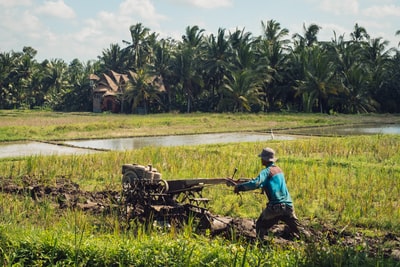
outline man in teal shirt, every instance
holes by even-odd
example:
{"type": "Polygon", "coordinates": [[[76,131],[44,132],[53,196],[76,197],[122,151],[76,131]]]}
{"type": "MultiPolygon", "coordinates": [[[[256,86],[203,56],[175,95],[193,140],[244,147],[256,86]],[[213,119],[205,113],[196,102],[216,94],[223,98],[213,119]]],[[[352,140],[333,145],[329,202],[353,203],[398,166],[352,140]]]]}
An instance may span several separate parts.
{"type": "Polygon", "coordinates": [[[284,174],[282,170],[277,166],[275,164],[277,158],[275,158],[275,152],[273,149],[266,147],[262,151],[258,156],[261,158],[262,165],[266,167],[261,171],[257,177],[247,182],[235,185],[234,192],[237,193],[241,191],[246,191],[261,188],[266,195],[268,199],[267,207],[264,209],[256,222],[256,229],[257,237],[261,240],[263,239],[268,230],[280,220],[286,223],[289,227],[292,233],[299,235],[299,230],[300,224],[298,219],[295,214],[292,200],[286,185],[284,174]]]}

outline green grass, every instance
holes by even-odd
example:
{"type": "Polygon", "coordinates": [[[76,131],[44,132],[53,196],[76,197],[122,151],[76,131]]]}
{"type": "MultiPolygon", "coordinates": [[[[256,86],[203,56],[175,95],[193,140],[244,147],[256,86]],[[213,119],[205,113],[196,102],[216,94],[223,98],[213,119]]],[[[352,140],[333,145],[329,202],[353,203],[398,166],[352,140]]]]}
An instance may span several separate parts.
{"type": "MultiPolygon", "coordinates": [[[[17,262],[30,265],[50,265],[56,262],[62,265],[97,266],[150,266],[152,261],[157,266],[304,266],[312,263],[316,266],[341,266],[349,264],[356,266],[378,266],[383,259],[372,259],[360,248],[351,249],[327,244],[323,247],[310,248],[311,245],[288,247],[263,247],[267,253],[262,254],[259,247],[240,242],[221,239],[212,239],[192,233],[162,232],[150,232],[145,229],[133,232],[120,229],[116,215],[95,217],[76,211],[58,211],[47,202],[35,203],[29,198],[1,194],[0,201],[1,218],[0,227],[1,256],[3,262],[17,262]]],[[[303,220],[308,220],[314,223],[322,222],[357,230],[399,233],[400,215],[398,197],[400,193],[398,182],[400,177],[399,156],[400,137],[379,135],[342,138],[320,138],[290,141],[275,141],[268,144],[276,149],[279,159],[279,164],[285,171],[288,185],[294,199],[298,216],[303,220]]],[[[151,163],[161,172],[166,180],[202,177],[226,177],[231,175],[234,168],[238,168],[237,177],[255,177],[261,166],[256,155],[264,143],[251,143],[208,145],[188,147],[147,148],[125,152],[109,152],[84,156],[37,156],[14,160],[4,160],[0,162],[0,172],[5,177],[13,177],[16,181],[24,175],[38,178],[44,183],[53,184],[58,177],[69,177],[87,190],[119,189],[122,164],[135,162],[144,164],[151,163]]],[[[256,218],[266,201],[264,196],[256,192],[247,192],[238,197],[232,193],[232,189],[224,186],[207,187],[204,194],[212,200],[210,208],[214,213],[252,218],[256,218]]]]}
{"type": "MultiPolygon", "coordinates": [[[[400,204],[398,198],[400,194],[400,135],[372,135],[347,137],[323,137],[283,141],[275,140],[267,143],[255,142],[174,147],[153,147],[121,152],[107,152],[77,156],[36,156],[0,160],[0,179],[11,178],[22,185],[22,177],[32,177],[44,184],[54,185],[57,179],[64,177],[72,179],[84,190],[95,191],[108,189],[120,190],[122,164],[128,163],[151,164],[161,172],[164,179],[227,177],[232,175],[234,168],[239,168],[236,177],[255,177],[262,168],[257,154],[266,145],[275,148],[279,159],[278,164],[285,172],[288,186],[293,198],[297,214],[301,221],[306,221],[315,226],[328,224],[340,229],[355,231],[381,239],[384,233],[400,236],[400,204]]],[[[398,266],[398,262],[379,255],[372,257],[366,252],[368,244],[350,247],[326,243],[311,244],[295,243],[285,246],[271,245],[262,247],[239,240],[227,240],[194,233],[189,225],[183,232],[151,230],[139,225],[130,229],[123,228],[116,214],[91,215],[77,210],[60,210],[49,201],[35,202],[28,196],[0,193],[0,261],[5,266],[203,266],[398,266]]],[[[248,218],[257,218],[267,199],[257,191],[241,193],[241,197],[233,194],[232,189],[223,185],[206,187],[203,194],[211,200],[210,209],[213,213],[248,218]]],[[[157,123],[174,124],[173,118],[157,118],[157,123]]],[[[206,115],[194,115],[193,124],[200,119],[204,123],[206,115]]],[[[225,116],[242,121],[247,117],[243,115],[225,116]]],[[[276,121],[281,120],[285,121],[285,117],[276,116],[276,121]]],[[[258,115],[248,119],[258,121],[258,115]]],[[[307,118],[314,121],[322,118],[307,118]]],[[[143,120],[152,118],[143,116],[143,120]]]]}
{"type": "Polygon", "coordinates": [[[6,227],[0,226],[0,239],[1,249],[0,258],[5,265],[40,266],[396,266],[394,262],[380,258],[371,258],[360,248],[352,249],[334,245],[312,245],[304,246],[297,244],[286,246],[259,246],[242,242],[238,242],[217,238],[211,239],[206,236],[199,236],[185,233],[177,234],[173,232],[149,232],[144,229],[135,232],[129,231],[122,233],[114,233],[99,232],[84,215],[78,212],[66,212],[58,220],[50,230],[39,226],[25,228],[12,226],[6,227]]]}
{"type": "MultiPolygon", "coordinates": [[[[399,231],[399,203],[400,155],[400,137],[395,135],[378,135],[341,138],[320,138],[289,141],[275,141],[268,144],[276,149],[279,159],[279,164],[285,172],[288,185],[295,201],[298,212],[301,216],[324,219],[341,223],[399,231]]],[[[164,179],[227,177],[232,175],[234,168],[238,168],[237,177],[255,177],[261,167],[259,159],[255,156],[265,144],[256,142],[193,146],[189,147],[165,147],[151,148],[122,152],[110,152],[81,156],[34,156],[11,161],[4,160],[0,161],[0,172],[3,177],[11,177],[16,181],[26,175],[37,178],[44,183],[54,184],[58,177],[68,177],[79,184],[85,190],[119,189],[121,180],[121,165],[127,163],[151,164],[161,172],[164,179]]],[[[255,208],[237,206],[238,200],[226,187],[207,188],[213,200],[211,208],[217,213],[223,213],[229,211],[229,215],[255,217],[265,203],[264,197],[257,192],[242,193],[243,201],[251,206],[256,202],[255,208]],[[224,207],[225,200],[218,197],[221,190],[228,199],[228,203],[233,203],[233,207],[224,207]]]]}

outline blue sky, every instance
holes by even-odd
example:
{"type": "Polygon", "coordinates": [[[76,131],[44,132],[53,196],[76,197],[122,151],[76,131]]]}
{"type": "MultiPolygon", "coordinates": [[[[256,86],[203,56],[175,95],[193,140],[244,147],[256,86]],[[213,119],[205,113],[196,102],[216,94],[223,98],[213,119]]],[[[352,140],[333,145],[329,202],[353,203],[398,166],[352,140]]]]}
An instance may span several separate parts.
{"type": "Polygon", "coordinates": [[[398,47],[400,36],[394,35],[400,28],[400,0],[281,0],[277,1],[263,0],[44,0],[0,0],[0,52],[21,51],[24,46],[30,46],[38,51],[36,59],[41,60],[46,59],[61,58],[68,62],[75,58],[84,61],[94,59],[112,44],[117,43],[124,47],[122,40],[130,40],[129,27],[139,22],[162,37],[170,37],[179,40],[184,33],[186,27],[196,25],[205,30],[206,34],[217,33],[219,27],[227,30],[244,29],[256,36],[261,35],[261,21],[274,20],[290,32],[290,37],[295,33],[303,34],[303,23],[307,26],[314,22],[322,28],[317,38],[322,41],[332,40],[334,30],[338,36],[344,34],[345,39],[349,39],[356,23],[365,28],[372,38],[382,38],[390,42],[389,47],[398,47]]]}

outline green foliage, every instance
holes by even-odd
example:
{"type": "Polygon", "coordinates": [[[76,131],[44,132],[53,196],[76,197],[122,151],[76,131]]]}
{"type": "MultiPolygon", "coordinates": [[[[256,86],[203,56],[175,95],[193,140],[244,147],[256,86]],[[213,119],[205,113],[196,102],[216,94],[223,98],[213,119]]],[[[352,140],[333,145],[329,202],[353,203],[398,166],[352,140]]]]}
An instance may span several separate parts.
{"type": "Polygon", "coordinates": [[[24,47],[22,52],[0,52],[0,109],[31,109],[38,108],[62,111],[89,111],[93,109],[92,88],[88,78],[91,73],[99,75],[113,71],[124,75],[134,71],[144,78],[143,83],[132,78],[130,87],[122,102],[128,104],[129,108],[123,108],[122,112],[131,112],[137,108],[143,108],[145,113],[169,112],[173,110],[184,112],[258,112],[291,110],[300,112],[349,113],[387,112],[398,113],[399,85],[399,51],[397,47],[388,48],[389,42],[380,38],[371,38],[365,29],[356,23],[350,40],[345,40],[343,35],[337,37],[335,32],[331,42],[319,42],[317,36],[321,27],[315,24],[303,25],[304,34],[294,33],[291,39],[287,38],[289,31],[274,20],[261,21],[262,35],[256,36],[242,30],[230,31],[220,28],[216,34],[205,35],[205,30],[196,25],[186,27],[181,40],[163,38],[140,23],[134,24],[129,28],[131,41],[124,41],[125,47],[115,44],[103,50],[97,61],[82,63],[76,58],[69,64],[58,58],[37,62],[35,58],[37,51],[30,47],[24,47]],[[157,88],[163,90],[154,90],[154,82],[148,81],[157,76],[157,88]]]}

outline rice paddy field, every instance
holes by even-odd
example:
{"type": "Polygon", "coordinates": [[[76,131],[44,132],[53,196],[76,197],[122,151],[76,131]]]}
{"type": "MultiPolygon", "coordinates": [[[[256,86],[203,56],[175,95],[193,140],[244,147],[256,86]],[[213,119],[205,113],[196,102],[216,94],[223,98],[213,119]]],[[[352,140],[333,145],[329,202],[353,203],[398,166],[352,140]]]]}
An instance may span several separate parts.
{"type": "MultiPolygon", "coordinates": [[[[297,216],[305,226],[322,231],[323,237],[311,242],[300,239],[282,244],[272,241],[265,244],[234,238],[213,237],[195,232],[190,224],[181,229],[160,229],[138,224],[127,227],[116,213],[92,214],[79,209],[60,209],[48,198],[37,200],[28,193],[1,190],[0,195],[0,262],[5,266],[400,266],[400,135],[372,135],[300,138],[293,140],[272,140],[268,142],[225,143],[221,144],[172,147],[150,147],[127,151],[114,151],[85,155],[53,156],[34,156],[0,159],[0,179],[2,188],[11,181],[16,186],[32,186],[28,181],[50,187],[67,178],[78,185],[80,189],[92,192],[121,190],[121,166],[126,163],[153,164],[166,180],[202,177],[229,177],[237,167],[236,177],[255,177],[262,168],[257,155],[265,145],[274,148],[279,159],[278,164],[285,172],[288,187],[294,201],[297,216]]],[[[64,114],[45,112],[0,111],[0,141],[5,142],[17,140],[36,140],[51,141],[88,138],[170,134],[235,131],[263,131],[326,125],[349,125],[360,122],[399,121],[399,117],[371,115],[360,116],[300,114],[203,114],[183,115],[177,114],[138,116],[103,114],[64,114]]],[[[229,187],[219,185],[207,187],[204,193],[210,200],[210,209],[213,213],[227,216],[256,219],[266,203],[266,198],[258,191],[244,192],[237,196],[229,187]]]]}

